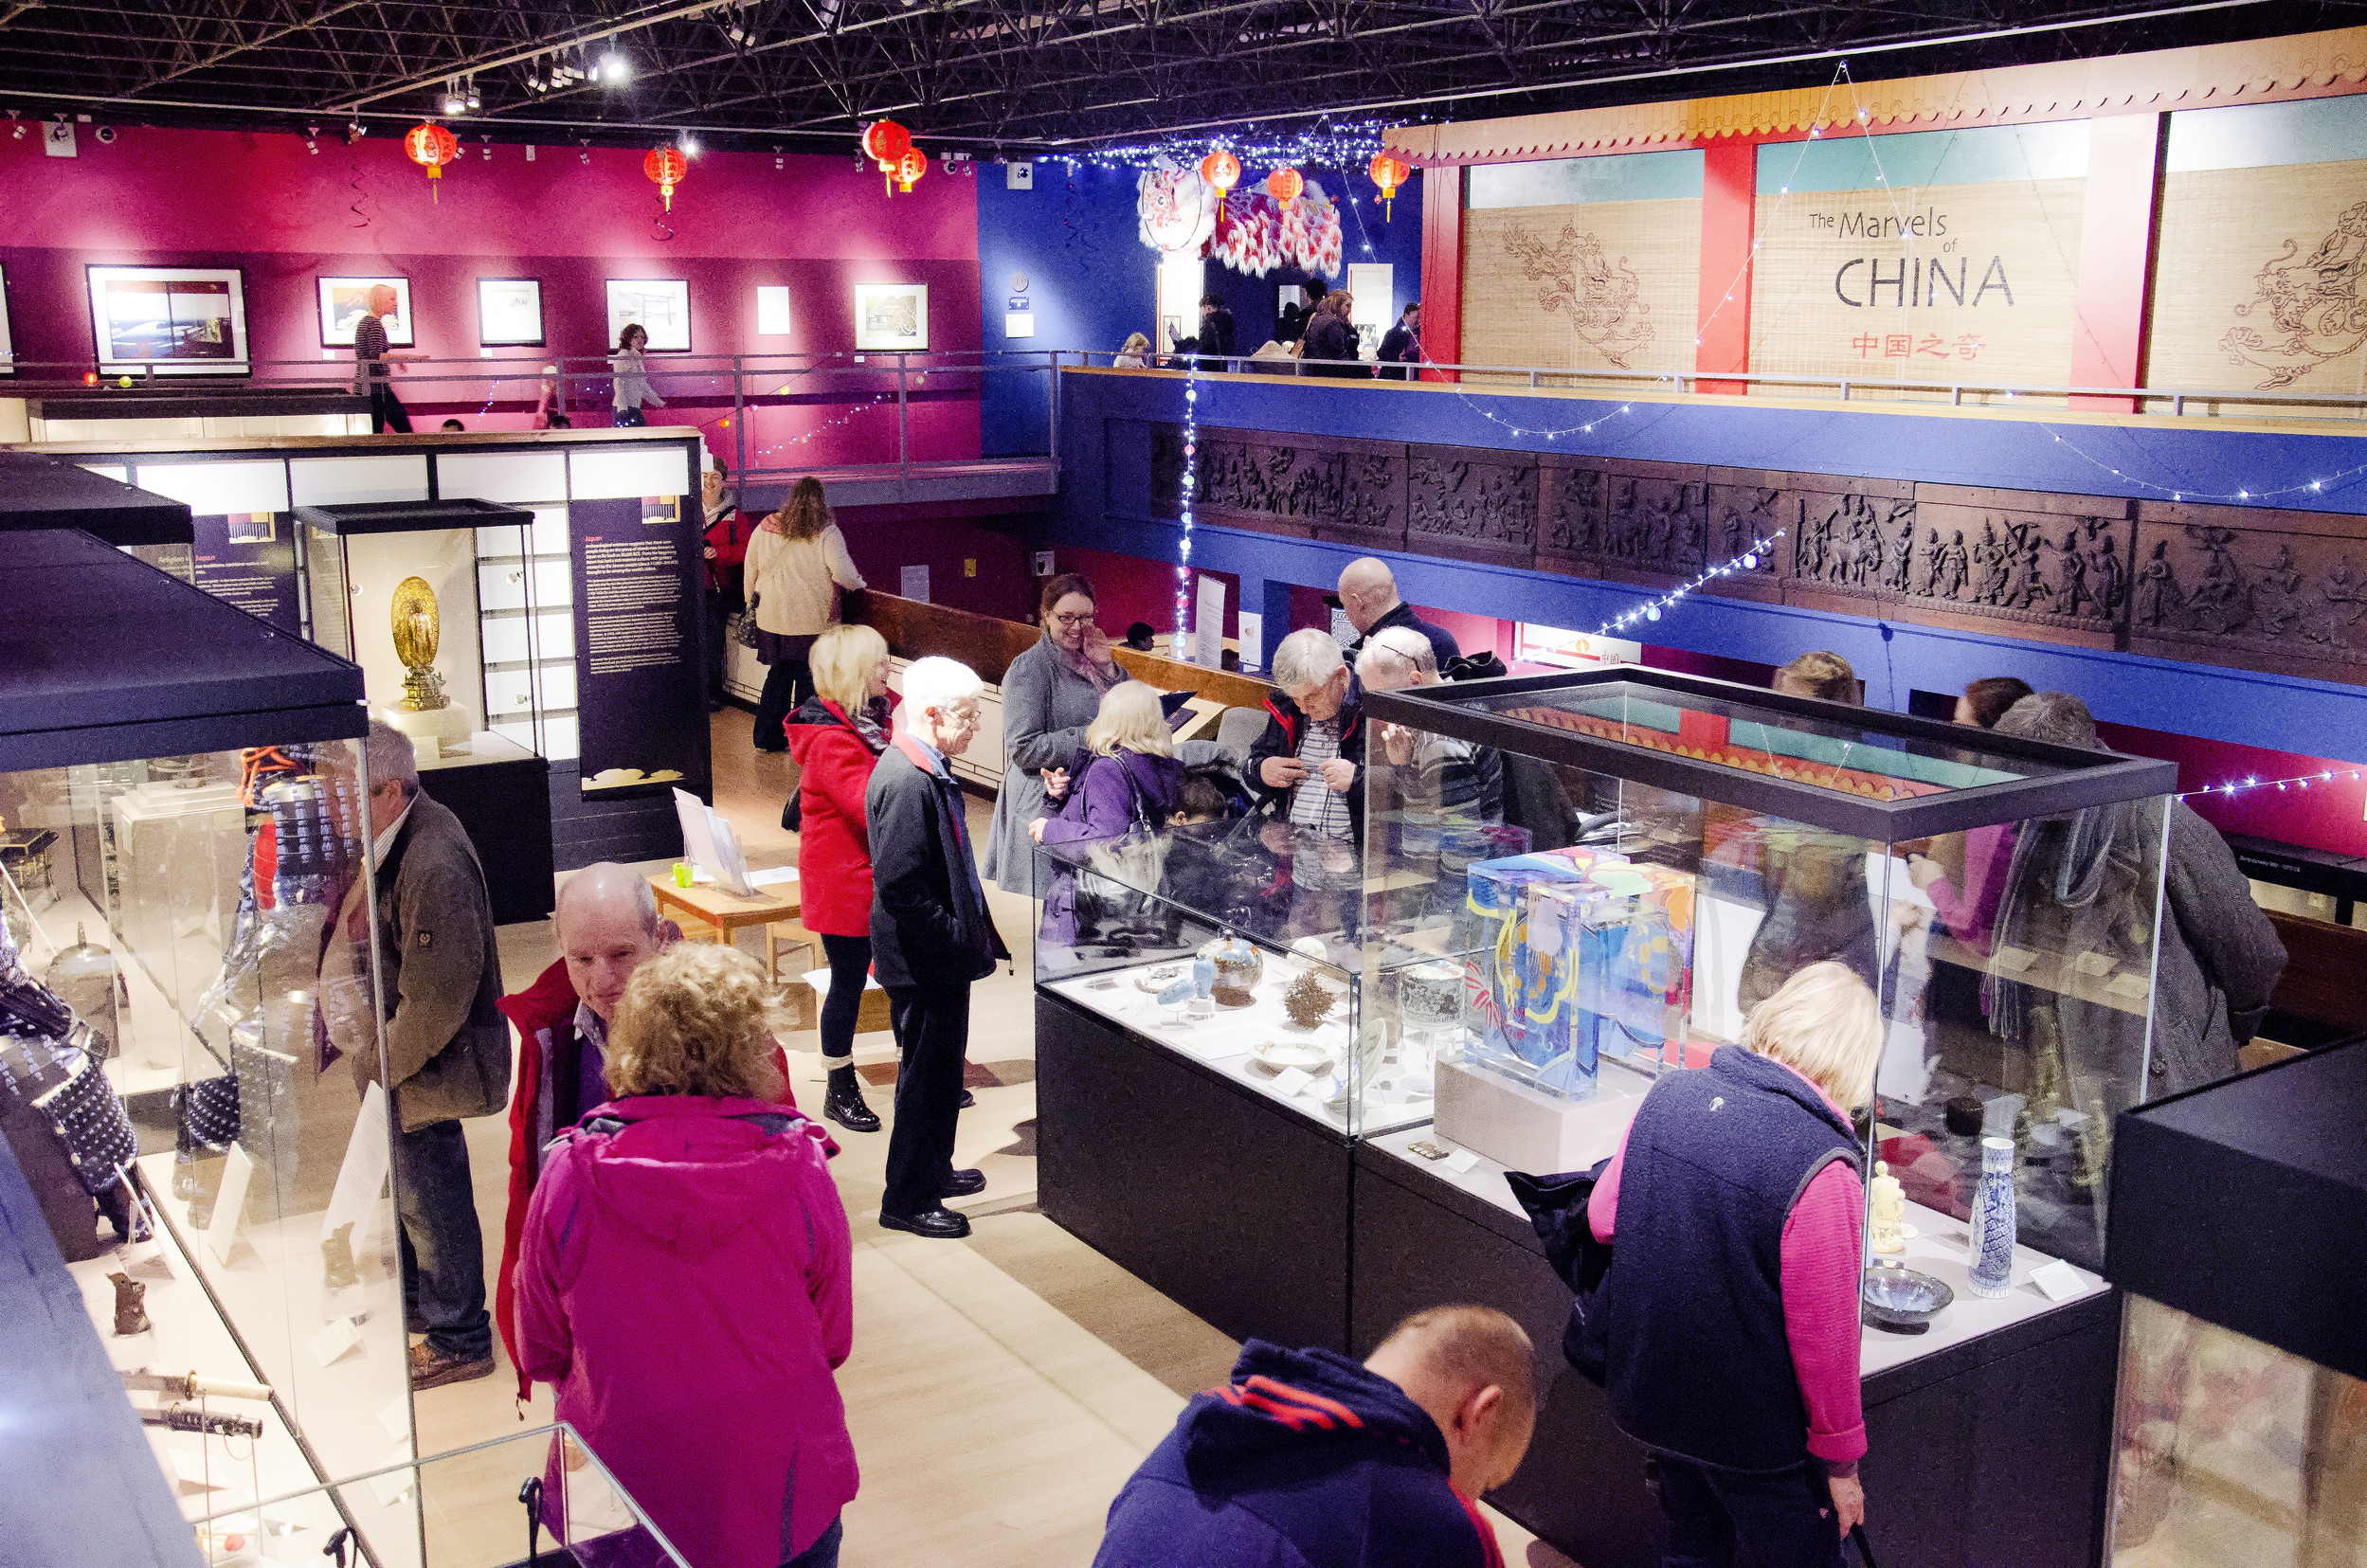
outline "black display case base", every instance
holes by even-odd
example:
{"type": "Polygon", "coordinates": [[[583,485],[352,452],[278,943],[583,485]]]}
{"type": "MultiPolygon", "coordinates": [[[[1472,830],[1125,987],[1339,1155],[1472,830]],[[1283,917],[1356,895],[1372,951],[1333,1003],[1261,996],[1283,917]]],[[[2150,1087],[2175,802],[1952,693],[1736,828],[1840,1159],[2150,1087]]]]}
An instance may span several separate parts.
{"type": "Polygon", "coordinates": [[[495,922],[503,925],[543,918],[553,910],[555,899],[553,838],[549,783],[550,764],[537,755],[467,764],[448,764],[421,771],[422,791],[453,812],[466,831],[483,868],[495,922]]]}
{"type": "MultiPolygon", "coordinates": [[[[1867,1378],[1863,1386],[1870,1448],[1861,1474],[1868,1499],[1869,1534],[1881,1561],[1923,1568],[2089,1568],[2098,1559],[2109,1448],[2120,1297],[2105,1291],[1867,1378]]],[[[1559,1349],[1571,1301],[1522,1218],[1436,1180],[1387,1152],[1365,1144],[1355,1155],[1351,1354],[1365,1355],[1398,1320],[1425,1307],[1466,1302],[1494,1306],[1514,1315],[1534,1340],[1546,1395],[1525,1465],[1488,1501],[1587,1568],[1652,1568],[1660,1561],[1665,1534],[1659,1510],[1644,1487],[1642,1450],[1615,1428],[1604,1394],[1566,1365],[1559,1349]]]]}
{"type": "Polygon", "coordinates": [[[1045,1216],[1234,1339],[1258,1338],[1288,1346],[1346,1349],[1349,1338],[1347,1231],[1353,1162],[1346,1139],[1214,1072],[1039,989],[1037,995],[1039,1203],[1045,1216]]]}

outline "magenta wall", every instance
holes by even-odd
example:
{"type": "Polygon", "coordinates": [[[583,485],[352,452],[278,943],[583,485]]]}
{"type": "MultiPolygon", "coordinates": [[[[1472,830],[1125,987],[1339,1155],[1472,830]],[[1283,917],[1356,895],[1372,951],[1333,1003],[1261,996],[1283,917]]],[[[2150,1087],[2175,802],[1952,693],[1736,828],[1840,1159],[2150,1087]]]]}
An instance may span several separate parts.
{"type": "MultiPolygon", "coordinates": [[[[9,216],[0,251],[18,360],[86,363],[94,353],[82,267],[90,263],[241,266],[252,351],[257,359],[321,363],[315,277],[321,275],[407,274],[422,351],[479,363],[474,279],[482,275],[541,278],[547,347],[494,350],[498,364],[524,373],[432,393],[415,386],[406,401],[459,413],[473,427],[521,426],[535,388],[525,376],[551,355],[594,355],[605,349],[605,279],[668,276],[689,281],[695,354],[851,351],[854,283],[863,280],[928,283],[932,350],[980,348],[975,181],[932,171],[908,195],[884,198],[879,178],[836,157],[712,153],[697,158],[667,219],[634,151],[542,147],[530,164],[522,147],[467,145],[435,189],[391,136],[371,135],[353,147],[324,135],[315,155],[300,135],[125,129],[112,147],[82,135],[78,159],[48,159],[38,137],[0,140],[0,209],[9,216]],[[754,337],[756,285],[791,287],[793,336],[754,337]]],[[[874,460],[894,450],[893,404],[854,413],[839,402],[758,408],[749,431],[776,464],[874,460]]],[[[977,455],[975,388],[938,389],[912,410],[916,455],[946,458],[977,455]]],[[[719,451],[730,451],[728,383],[704,369],[660,376],[659,390],[679,408],[652,412],[653,423],[705,424],[719,451]]]]}

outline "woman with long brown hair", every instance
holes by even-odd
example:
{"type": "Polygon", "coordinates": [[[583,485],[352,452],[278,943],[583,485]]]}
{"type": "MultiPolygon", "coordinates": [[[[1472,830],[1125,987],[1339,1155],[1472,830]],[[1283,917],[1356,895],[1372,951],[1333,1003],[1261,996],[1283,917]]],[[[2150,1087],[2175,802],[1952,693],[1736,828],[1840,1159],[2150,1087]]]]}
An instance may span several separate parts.
{"type": "Polygon", "coordinates": [[[753,743],[759,751],[786,751],[785,721],[814,691],[808,657],[817,636],[839,621],[839,594],[866,586],[848,551],[818,479],[809,476],[798,479],[782,510],[766,519],[750,540],[746,563],[746,580],[758,630],[758,657],[768,668],[753,727],[753,743]]]}

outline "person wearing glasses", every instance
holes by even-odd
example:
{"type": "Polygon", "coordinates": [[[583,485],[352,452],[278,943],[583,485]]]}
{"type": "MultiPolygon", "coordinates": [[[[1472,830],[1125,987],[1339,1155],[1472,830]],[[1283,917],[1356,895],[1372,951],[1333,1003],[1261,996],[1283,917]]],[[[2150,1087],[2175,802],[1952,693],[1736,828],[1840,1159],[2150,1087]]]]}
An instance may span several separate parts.
{"type": "Polygon", "coordinates": [[[1113,658],[1111,640],[1094,623],[1094,586],[1081,573],[1064,573],[1047,579],[1040,599],[1043,638],[1009,664],[1002,682],[1003,731],[1008,761],[985,851],[984,874],[1007,892],[1033,896],[1033,857],[1027,824],[1047,814],[1046,786],[1056,795],[1066,794],[1068,764],[1084,746],[1086,731],[1098,714],[1103,695],[1127,678],[1113,658]]]}

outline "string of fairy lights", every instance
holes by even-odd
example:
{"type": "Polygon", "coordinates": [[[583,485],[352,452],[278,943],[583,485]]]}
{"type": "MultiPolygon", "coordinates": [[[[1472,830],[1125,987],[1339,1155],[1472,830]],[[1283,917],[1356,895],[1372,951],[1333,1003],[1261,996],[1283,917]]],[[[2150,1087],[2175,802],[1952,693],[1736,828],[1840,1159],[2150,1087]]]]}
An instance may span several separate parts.
{"type": "Polygon", "coordinates": [[[1789,532],[1780,529],[1757,540],[1748,550],[1657,598],[1644,602],[1599,625],[1595,635],[1599,637],[1629,628],[1639,622],[1657,622],[1689,594],[1715,581],[1740,571],[1756,570],[1761,557],[1789,532]]]}
{"type": "Polygon", "coordinates": [[[2223,799],[2272,788],[2280,793],[2307,791],[2313,784],[2327,784],[2337,781],[2358,781],[2362,775],[2359,769],[2328,769],[2265,781],[2252,775],[2240,782],[2231,781],[2198,789],[2181,792],[2173,798],[2182,800],[2204,798],[2223,799]]]}

